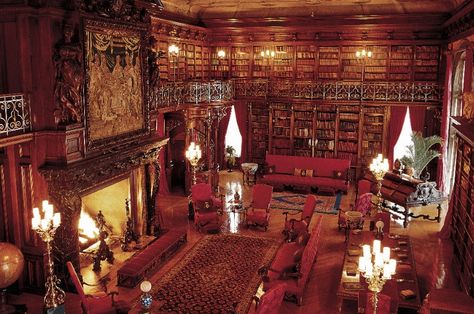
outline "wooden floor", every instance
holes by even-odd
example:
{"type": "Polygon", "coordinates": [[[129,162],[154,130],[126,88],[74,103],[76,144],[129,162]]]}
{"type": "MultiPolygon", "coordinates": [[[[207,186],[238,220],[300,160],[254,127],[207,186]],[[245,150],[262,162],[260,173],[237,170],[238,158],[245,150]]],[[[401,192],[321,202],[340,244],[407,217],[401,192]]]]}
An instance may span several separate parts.
{"type": "MultiPolygon", "coordinates": [[[[345,245],[343,232],[339,232],[337,226],[337,215],[323,215],[324,222],[317,261],[313,267],[304,296],[303,307],[290,302],[284,302],[279,313],[337,313],[336,298],[336,293],[340,278],[345,245]]],[[[442,242],[437,238],[437,234],[442,224],[421,220],[415,220],[410,222],[406,229],[402,228],[400,224],[392,221],[391,232],[410,235],[412,239],[421,294],[425,295],[432,287],[456,287],[452,277],[449,262],[449,243],[442,242]]],[[[203,235],[196,231],[192,222],[187,219],[188,202],[186,197],[177,195],[160,196],[159,205],[163,214],[165,228],[186,228],[188,232],[188,243],[149,280],[155,283],[186,254],[203,235]]],[[[225,213],[222,218],[221,232],[229,232],[254,235],[281,239],[284,217],[279,210],[271,212],[270,227],[266,233],[261,229],[247,229],[240,226],[239,222],[241,218],[239,214],[225,213]]],[[[222,171],[220,175],[220,192],[230,199],[237,188],[245,202],[249,202],[251,187],[242,185],[242,173],[235,171],[230,173],[222,171]]],[[[140,292],[138,287],[134,289],[116,287],[116,271],[120,265],[116,264],[105,269],[111,278],[110,290],[119,290],[119,299],[124,299],[128,301],[136,299],[140,292]]],[[[23,295],[17,296],[11,296],[11,302],[18,303],[27,303],[30,313],[41,313],[41,296],[23,295]]],[[[80,313],[79,299],[76,295],[68,294],[66,304],[67,313],[80,313]]],[[[353,201],[355,196],[353,188],[342,199],[341,207],[348,207],[353,201]]],[[[356,313],[357,305],[350,302],[343,303],[342,313],[356,313]]],[[[82,269],[82,273],[85,277],[92,278],[92,270],[82,269]]],[[[446,205],[443,205],[443,217],[446,211],[446,205]]]]}

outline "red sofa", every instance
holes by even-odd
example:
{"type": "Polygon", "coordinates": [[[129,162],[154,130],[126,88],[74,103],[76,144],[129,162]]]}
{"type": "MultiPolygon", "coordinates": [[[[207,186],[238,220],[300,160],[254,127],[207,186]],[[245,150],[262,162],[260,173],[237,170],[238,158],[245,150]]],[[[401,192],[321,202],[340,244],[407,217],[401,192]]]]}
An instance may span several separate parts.
{"type": "Polygon", "coordinates": [[[323,189],[331,189],[335,191],[341,191],[346,193],[349,185],[348,175],[350,167],[350,160],[340,159],[294,156],[278,155],[266,154],[266,170],[264,175],[260,182],[271,185],[275,187],[292,186],[323,189]],[[307,169],[313,171],[312,176],[307,176],[295,175],[295,168],[301,169],[308,173],[307,169]]]}

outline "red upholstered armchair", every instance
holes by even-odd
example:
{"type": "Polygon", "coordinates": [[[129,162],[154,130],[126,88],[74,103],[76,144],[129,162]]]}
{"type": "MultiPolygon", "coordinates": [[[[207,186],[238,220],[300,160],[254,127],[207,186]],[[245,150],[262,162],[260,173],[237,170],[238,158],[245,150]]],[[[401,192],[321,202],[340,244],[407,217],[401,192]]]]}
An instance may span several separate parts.
{"type": "Polygon", "coordinates": [[[311,221],[316,203],[316,196],[309,194],[306,199],[306,201],[302,211],[299,219],[288,219],[288,215],[292,215],[288,212],[284,212],[283,215],[285,215],[285,224],[283,232],[286,236],[287,239],[294,240],[300,234],[304,231],[308,231],[308,227],[311,221]]]}
{"type": "Polygon", "coordinates": [[[191,187],[191,199],[193,207],[194,213],[194,222],[199,230],[208,225],[218,225],[219,221],[219,215],[222,211],[223,204],[222,200],[214,196],[212,192],[212,188],[210,184],[204,183],[199,183],[191,187]]]}
{"type": "Polygon", "coordinates": [[[270,204],[272,197],[273,187],[269,185],[263,184],[255,184],[252,189],[252,202],[249,208],[246,208],[247,226],[252,225],[263,226],[267,231],[270,215],[270,204]]]}
{"type": "MultiPolygon", "coordinates": [[[[376,296],[378,297],[377,309],[377,313],[384,314],[393,314],[398,312],[398,300],[393,300],[387,295],[380,293],[376,296]]],[[[373,300],[373,292],[360,291],[358,298],[358,313],[363,313],[370,314],[374,313],[373,300]]]]}
{"type": "MultiPolygon", "coordinates": [[[[360,195],[360,196],[357,200],[355,206],[352,206],[348,209],[339,209],[338,224],[338,226],[339,230],[343,229],[347,229],[348,225],[347,226],[346,213],[348,211],[356,211],[361,213],[363,217],[367,215],[370,211],[372,207],[372,193],[367,193],[360,195]]],[[[361,228],[363,224],[363,219],[361,219],[360,224],[359,226],[354,226],[361,228]]]]}
{"type": "Polygon", "coordinates": [[[115,292],[104,293],[104,292],[93,295],[85,294],[83,289],[82,284],[71,262],[67,261],[67,266],[71,279],[81,299],[81,304],[84,314],[103,314],[126,313],[130,310],[130,306],[127,302],[120,300],[114,300],[114,296],[119,293],[115,292]]]}
{"type": "Polygon", "coordinates": [[[280,307],[284,297],[285,293],[285,289],[286,283],[281,283],[276,285],[270,289],[259,299],[256,297],[254,297],[256,301],[256,309],[255,314],[278,314],[280,311],[280,307]]]}

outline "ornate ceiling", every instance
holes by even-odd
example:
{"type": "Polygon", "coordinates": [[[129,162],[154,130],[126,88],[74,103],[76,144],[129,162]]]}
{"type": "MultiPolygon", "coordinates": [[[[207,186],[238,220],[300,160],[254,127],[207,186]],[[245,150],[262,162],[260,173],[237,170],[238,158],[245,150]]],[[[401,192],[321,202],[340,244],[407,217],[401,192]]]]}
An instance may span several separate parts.
{"type": "Polygon", "coordinates": [[[462,0],[288,0],[284,1],[272,0],[183,0],[179,1],[173,0],[163,0],[164,8],[169,12],[204,20],[218,18],[240,18],[261,17],[265,18],[298,16],[302,17],[307,16],[314,17],[325,16],[372,15],[405,14],[450,13],[466,1],[462,0]]]}

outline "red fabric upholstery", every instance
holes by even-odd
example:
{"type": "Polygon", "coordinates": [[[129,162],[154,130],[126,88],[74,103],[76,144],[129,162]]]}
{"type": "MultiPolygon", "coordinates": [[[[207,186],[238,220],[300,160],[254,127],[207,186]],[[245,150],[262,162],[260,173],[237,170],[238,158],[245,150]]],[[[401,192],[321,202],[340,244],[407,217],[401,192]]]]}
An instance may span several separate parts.
{"type": "Polygon", "coordinates": [[[358,198],[354,208],[343,209],[339,209],[338,224],[340,229],[341,228],[346,228],[345,212],[349,210],[351,210],[361,212],[363,217],[367,215],[370,211],[372,207],[372,198],[373,194],[371,193],[365,193],[358,198]]]}
{"type": "Polygon", "coordinates": [[[247,225],[253,224],[261,226],[267,229],[270,216],[270,207],[269,207],[272,197],[273,187],[269,185],[263,184],[255,184],[252,189],[252,199],[251,208],[247,210],[247,225]]]}
{"type": "MultiPolygon", "coordinates": [[[[286,295],[295,295],[299,304],[301,305],[304,291],[312,266],[317,256],[320,234],[322,226],[322,216],[318,216],[309,240],[304,249],[303,255],[301,259],[299,275],[297,276],[283,277],[275,271],[268,271],[268,280],[264,282],[263,289],[266,291],[281,283],[286,283],[286,295]]],[[[278,263],[274,261],[271,269],[273,269],[273,264],[278,263]]]]}
{"type": "Polygon", "coordinates": [[[316,196],[309,194],[306,199],[306,201],[300,217],[299,219],[292,219],[288,220],[288,213],[286,213],[285,220],[284,233],[288,234],[291,229],[291,232],[295,237],[301,233],[301,232],[306,231],[311,221],[316,203],[316,196]]]}
{"type": "Polygon", "coordinates": [[[332,188],[346,192],[348,187],[348,182],[345,175],[343,178],[334,178],[334,171],[339,171],[346,173],[350,168],[350,160],[312,157],[294,156],[278,155],[266,154],[266,163],[270,166],[275,166],[275,172],[271,174],[266,174],[261,180],[262,183],[274,185],[300,185],[312,187],[325,187],[332,188]],[[315,172],[312,177],[293,176],[295,167],[302,169],[311,169],[315,172]]]}
{"type": "Polygon", "coordinates": [[[280,307],[284,297],[285,293],[285,283],[281,283],[276,285],[265,293],[260,300],[257,307],[256,314],[278,314],[280,310],[280,307]]]}
{"type": "Polygon", "coordinates": [[[368,180],[364,180],[364,179],[358,181],[357,194],[357,198],[366,193],[372,192],[371,191],[371,182],[368,180]]]}
{"type": "Polygon", "coordinates": [[[391,214],[388,212],[378,212],[374,217],[374,223],[378,222],[376,221],[381,221],[384,223],[383,230],[382,230],[384,234],[388,234],[390,232],[390,228],[391,214]]]}
{"type": "Polygon", "coordinates": [[[194,213],[194,222],[197,228],[201,230],[204,226],[212,224],[213,225],[219,225],[219,212],[222,208],[222,201],[214,196],[212,192],[212,188],[210,184],[204,183],[199,183],[191,187],[191,198],[193,203],[194,213]]]}
{"type": "Polygon", "coordinates": [[[128,303],[124,301],[120,301],[114,302],[114,301],[111,295],[104,293],[100,293],[93,295],[87,295],[85,294],[81,283],[72,263],[69,261],[66,263],[69,274],[74,285],[81,299],[82,307],[84,313],[93,314],[105,314],[126,313],[131,309],[128,303]]]}
{"type": "Polygon", "coordinates": [[[448,289],[436,289],[429,292],[424,300],[423,305],[420,311],[421,314],[438,313],[460,313],[467,313],[471,314],[474,313],[474,299],[468,295],[460,291],[448,289]]]}
{"type": "MultiPolygon", "coordinates": [[[[377,313],[384,314],[397,313],[398,309],[398,300],[391,302],[391,298],[387,295],[380,293],[376,295],[378,298],[377,309],[377,313]]],[[[359,309],[358,313],[365,313],[370,314],[374,313],[373,300],[373,293],[369,292],[361,291],[358,297],[358,307],[359,309]]]]}

